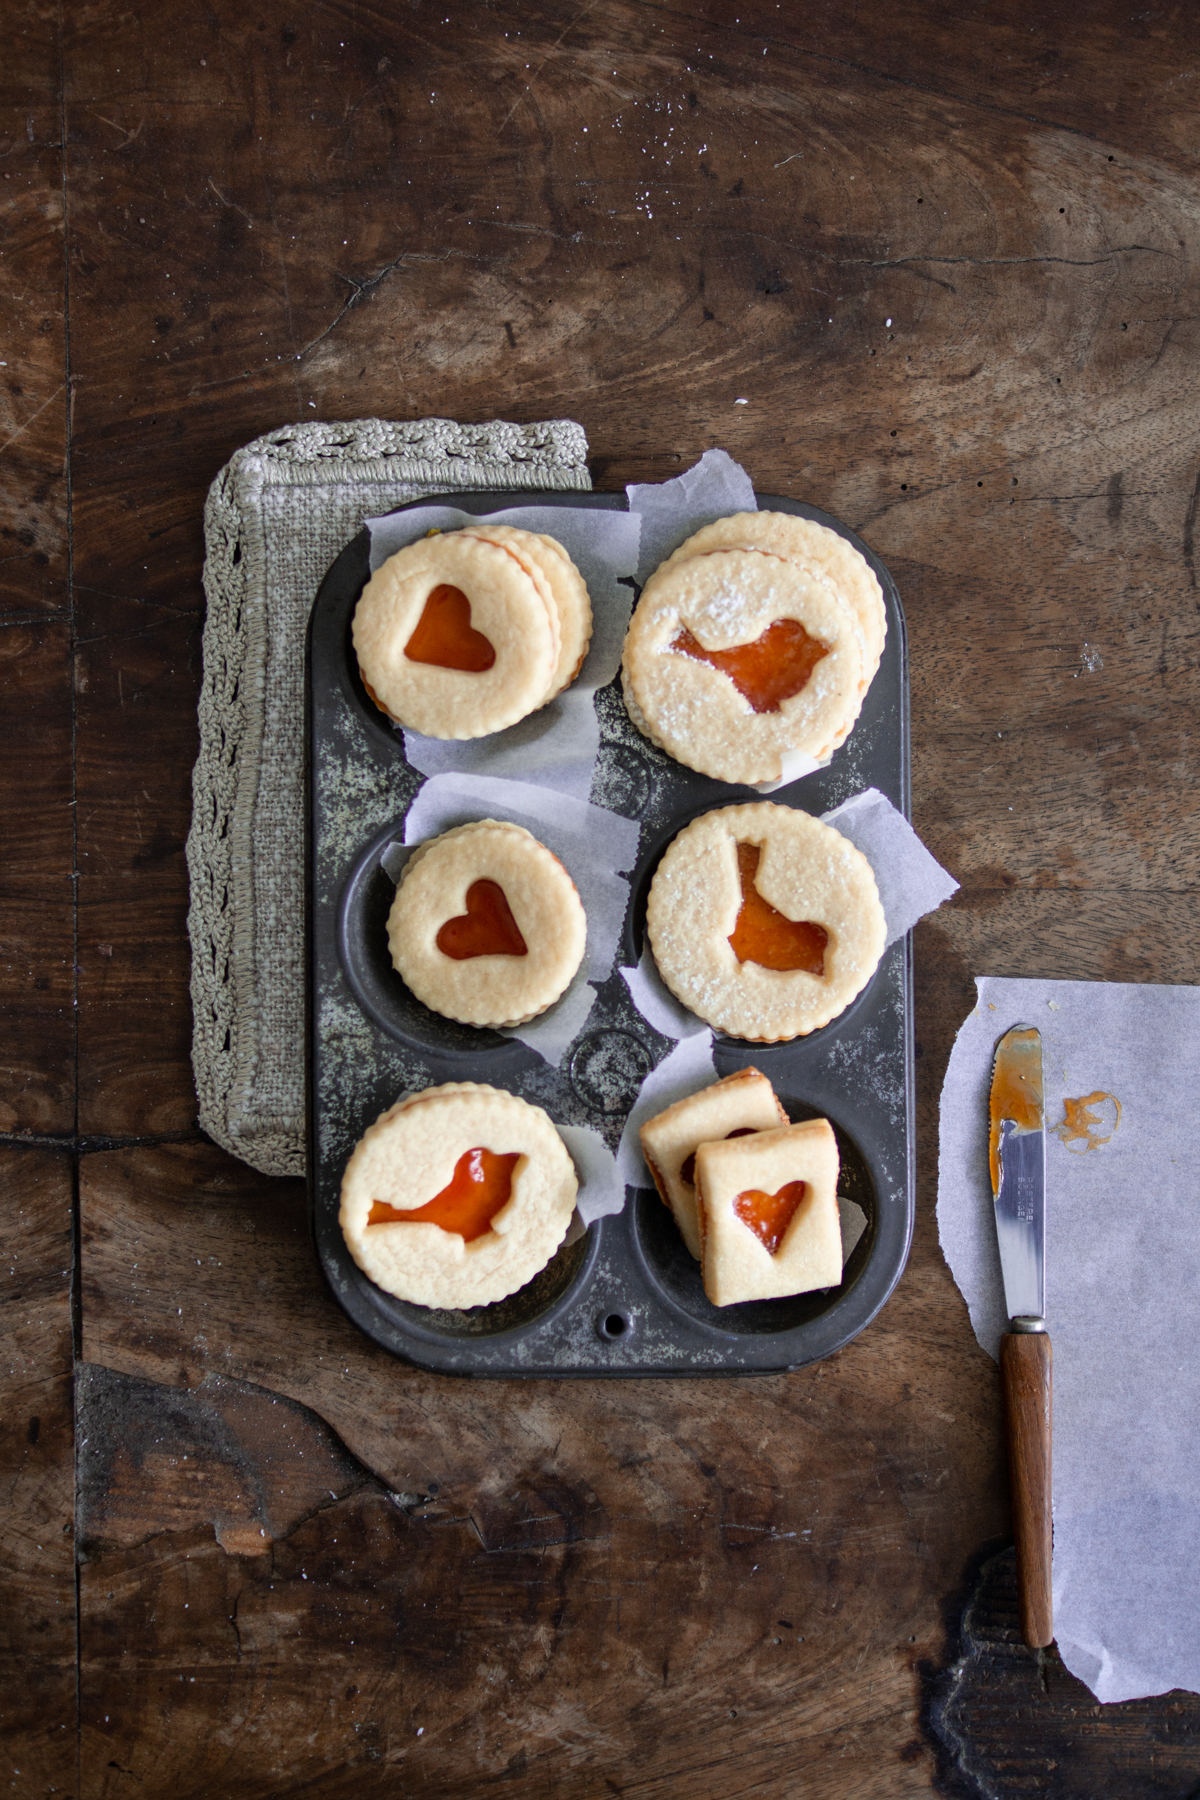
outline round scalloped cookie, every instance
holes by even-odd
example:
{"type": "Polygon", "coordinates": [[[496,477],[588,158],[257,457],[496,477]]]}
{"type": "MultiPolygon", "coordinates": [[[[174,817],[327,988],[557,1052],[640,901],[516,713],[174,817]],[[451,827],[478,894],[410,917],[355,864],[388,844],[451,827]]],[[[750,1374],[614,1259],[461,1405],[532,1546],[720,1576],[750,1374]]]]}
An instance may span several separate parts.
{"type": "Polygon", "coordinates": [[[789,752],[821,761],[843,742],[859,713],[862,698],[860,637],[848,613],[823,581],[791,561],[758,551],[732,550],[688,558],[657,572],[643,591],[626,636],[622,668],[650,737],[677,760],[717,779],[750,785],[780,781],[789,752]],[[684,630],[705,650],[714,652],[752,644],[779,620],[795,620],[825,649],[802,687],[770,711],[757,712],[727,673],[673,647],[684,630]]]}
{"type": "MultiPolygon", "coordinates": [[[[388,941],[393,965],[415,997],[441,1015],[479,1027],[513,1026],[538,1016],[563,995],[578,970],[586,947],[586,914],[572,880],[560,861],[527,830],[510,822],[486,820],[455,829],[419,847],[406,864],[388,917],[388,941]],[[483,880],[501,888],[511,921],[525,946],[524,952],[480,950],[456,958],[439,947],[438,939],[449,921],[467,918],[469,889],[483,880]]],[[[475,931],[485,929],[477,906],[475,931]]]]}
{"type": "Polygon", "coordinates": [[[557,613],[544,582],[539,586],[516,558],[494,544],[456,532],[422,538],[388,558],[367,582],[353,616],[352,639],[362,678],[374,702],[399,724],[434,738],[461,740],[488,735],[515,723],[546,702],[561,647],[557,613]],[[496,657],[491,667],[476,673],[411,659],[405,653],[435,587],[456,588],[470,603],[470,629],[488,639],[496,657]]]}
{"type": "Polygon", "coordinates": [[[495,544],[515,556],[530,573],[543,580],[557,613],[561,643],[560,653],[547,699],[552,699],[572,682],[578,674],[590,643],[593,625],[590,597],[585,581],[563,546],[550,536],[507,526],[484,523],[463,528],[464,533],[495,544]]]}
{"type": "Polygon", "coordinates": [[[342,1178],[339,1223],[355,1263],[383,1290],[409,1302],[430,1307],[461,1309],[495,1303],[520,1289],[547,1265],[565,1237],[575,1205],[578,1182],[572,1159],[547,1113],[517,1097],[482,1084],[452,1084],[409,1097],[380,1116],[355,1147],[342,1178]],[[502,1157],[516,1155],[508,1195],[481,1234],[471,1239],[432,1220],[369,1222],[377,1202],[399,1213],[415,1211],[446,1193],[463,1158],[480,1148],[502,1157]]]}
{"type": "Polygon", "coordinates": [[[731,1035],[757,1042],[776,1042],[808,1034],[834,1019],[866,986],[885,948],[885,920],[872,867],[859,850],[837,831],[805,813],[768,801],[715,810],[693,821],[670,843],[655,872],[648,899],[647,933],[658,970],[671,992],[699,1017],[731,1035]],[[757,845],[761,854],[752,880],[760,898],[788,921],[816,924],[827,933],[821,974],[798,968],[781,970],[738,959],[730,942],[744,900],[737,845],[757,845]]]}
{"type": "Polygon", "coordinates": [[[861,553],[840,534],[817,522],[788,514],[765,511],[731,515],[703,527],[680,545],[649,579],[648,588],[658,574],[689,557],[732,548],[759,549],[811,568],[828,578],[841,599],[856,618],[864,639],[864,684],[868,685],[876,673],[886,638],[887,614],[879,581],[861,553]]]}

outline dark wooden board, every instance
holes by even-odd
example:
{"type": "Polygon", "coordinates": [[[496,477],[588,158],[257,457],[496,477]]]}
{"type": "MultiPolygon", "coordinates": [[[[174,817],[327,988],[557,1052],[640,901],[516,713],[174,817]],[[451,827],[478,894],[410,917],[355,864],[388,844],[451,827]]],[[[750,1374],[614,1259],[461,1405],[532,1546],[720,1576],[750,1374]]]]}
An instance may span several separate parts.
{"type": "MultiPolygon", "coordinates": [[[[1188,1754],[1178,1696],[1100,1712],[996,1657],[959,1691],[951,1741],[939,1737],[927,1703],[937,1668],[957,1656],[961,1605],[986,1549],[1009,1530],[995,1369],[979,1351],[941,1257],[933,1218],[938,1090],[976,972],[1190,982],[1200,967],[1195,147],[1200,50],[1184,5],[920,0],[912,7],[12,8],[1,78],[0,633],[17,704],[6,711],[0,801],[12,830],[0,881],[0,1129],[83,1157],[82,1345],[98,1435],[81,1499],[81,1792],[809,1795],[1072,1792],[1062,1771],[1073,1744],[1097,1800],[1187,1794],[1188,1754]],[[401,1370],[363,1344],[325,1299],[305,1240],[301,1189],[268,1183],[202,1143],[189,1067],[184,845],[203,615],[201,513],[208,484],[232,450],[275,425],[304,418],[575,416],[589,433],[596,484],[663,478],[720,442],[743,460],[757,487],[797,496],[845,519],[893,571],[911,630],[914,823],[964,887],[917,935],[918,1225],[905,1279],[876,1324],[821,1372],[730,1388],[653,1383],[621,1393],[465,1385],[401,1370]],[[810,1529],[821,1554],[729,1523],[810,1529]],[[330,1473],[328,1503],[308,1514],[310,1465],[330,1473]]],[[[73,1680],[56,1648],[37,1719],[75,1732],[73,1680]]],[[[14,1541],[25,1548],[41,1502],[20,1483],[11,1493],[14,1541]]],[[[10,1145],[22,1183],[60,1152],[10,1145]]]]}
{"type": "Polygon", "coordinates": [[[5,1223],[5,1257],[0,1272],[0,1467],[3,1471],[4,1551],[0,1577],[0,1770],[10,1791],[23,1795],[70,1794],[75,1790],[77,1763],[76,1696],[76,1607],[73,1529],[72,1323],[70,1297],[72,1251],[72,1169],[65,1153],[39,1149],[19,1150],[0,1148],[0,1202],[5,1223]]]}

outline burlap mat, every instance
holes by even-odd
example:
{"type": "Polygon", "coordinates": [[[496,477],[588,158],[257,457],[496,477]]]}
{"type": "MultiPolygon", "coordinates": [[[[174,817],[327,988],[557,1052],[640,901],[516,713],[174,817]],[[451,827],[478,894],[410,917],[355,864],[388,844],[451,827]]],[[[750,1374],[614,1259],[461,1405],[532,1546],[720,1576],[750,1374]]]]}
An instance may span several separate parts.
{"type": "Polygon", "coordinates": [[[187,846],[191,893],[188,923],[192,949],[193,1059],[201,1126],[216,1142],[266,1174],[301,1175],[305,1167],[305,1043],[303,741],[305,631],[322,576],[365,519],[425,494],[470,489],[589,489],[583,428],[566,419],[521,426],[498,421],[472,427],[428,418],[406,424],[367,420],[341,425],[309,423],[280,429],[238,451],[213,483],[205,510],[207,614],[199,711],[200,748],[193,779],[193,818],[187,846]]]}

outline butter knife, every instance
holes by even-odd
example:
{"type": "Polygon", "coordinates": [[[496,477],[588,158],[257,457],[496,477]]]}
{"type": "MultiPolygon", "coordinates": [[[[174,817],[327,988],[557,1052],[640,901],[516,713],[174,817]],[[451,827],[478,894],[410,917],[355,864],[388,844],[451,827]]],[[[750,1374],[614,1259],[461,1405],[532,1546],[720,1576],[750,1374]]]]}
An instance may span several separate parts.
{"type": "Polygon", "coordinates": [[[998,1243],[1010,1330],[1001,1338],[1000,1363],[1004,1400],[1022,1635],[1029,1647],[1046,1647],[1053,1639],[1052,1599],[1051,1426],[1052,1352],[1045,1322],[1045,1135],[1041,1037],[1036,1028],[1020,1026],[1008,1031],[996,1045],[991,1086],[989,1151],[998,1243]]]}

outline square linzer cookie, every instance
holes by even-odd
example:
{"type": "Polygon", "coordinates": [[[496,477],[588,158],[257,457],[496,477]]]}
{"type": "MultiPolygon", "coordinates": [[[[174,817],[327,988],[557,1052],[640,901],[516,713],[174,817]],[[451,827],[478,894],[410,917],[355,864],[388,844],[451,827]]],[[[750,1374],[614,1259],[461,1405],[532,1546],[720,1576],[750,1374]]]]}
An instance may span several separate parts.
{"type": "Polygon", "coordinates": [[[839,1159],[834,1131],[826,1119],[817,1119],[741,1138],[702,1144],[696,1152],[696,1188],[701,1226],[703,1283],[709,1299],[718,1307],[761,1299],[785,1297],[838,1285],[842,1278],[843,1258],[837,1194],[839,1159]]]}
{"type": "Polygon", "coordinates": [[[749,1067],[673,1104],[641,1127],[639,1136],[645,1160],[659,1194],[670,1209],[690,1254],[699,1261],[701,1251],[694,1176],[696,1151],[707,1140],[731,1139],[788,1124],[787,1116],[764,1075],[749,1067]]]}

